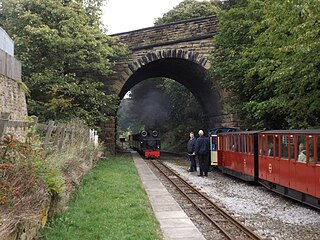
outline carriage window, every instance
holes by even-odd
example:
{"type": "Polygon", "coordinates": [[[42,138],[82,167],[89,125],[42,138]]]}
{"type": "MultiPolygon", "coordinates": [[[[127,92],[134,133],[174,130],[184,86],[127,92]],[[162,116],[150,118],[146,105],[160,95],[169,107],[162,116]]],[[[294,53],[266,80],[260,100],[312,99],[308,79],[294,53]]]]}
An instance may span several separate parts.
{"type": "Polygon", "coordinates": [[[294,144],[295,144],[293,135],[290,135],[289,141],[290,155],[290,160],[294,161],[295,160],[294,151],[295,151],[294,144]]]}
{"type": "Polygon", "coordinates": [[[306,162],[306,157],[307,159],[306,154],[307,154],[306,151],[306,136],[298,136],[297,141],[297,161],[300,162],[306,162]]]}
{"type": "Polygon", "coordinates": [[[289,137],[287,136],[281,136],[281,157],[282,159],[286,159],[287,161],[289,154],[288,156],[289,144],[289,137]]]}
{"type": "Polygon", "coordinates": [[[314,163],[314,141],[311,135],[308,138],[308,155],[309,157],[308,162],[312,164],[314,163]]]}
{"type": "Polygon", "coordinates": [[[275,155],[276,157],[280,157],[279,154],[279,136],[277,135],[275,135],[275,155]]]}
{"type": "Polygon", "coordinates": [[[260,149],[259,152],[260,150],[260,155],[266,155],[266,139],[264,135],[260,138],[260,144],[261,144],[260,149]]]}
{"type": "Polygon", "coordinates": [[[320,165],[320,136],[318,136],[317,139],[316,147],[317,149],[316,148],[317,160],[317,164],[320,165]]]}
{"type": "Polygon", "coordinates": [[[216,151],[217,149],[217,136],[215,135],[213,136],[211,136],[211,149],[212,151],[216,151]]]}
{"type": "Polygon", "coordinates": [[[267,155],[270,156],[274,156],[274,147],[273,140],[273,136],[269,136],[267,137],[268,145],[267,143],[268,149],[267,155]]]}
{"type": "Polygon", "coordinates": [[[241,151],[242,153],[246,153],[247,152],[246,149],[247,147],[246,136],[241,136],[241,151]]]}
{"type": "Polygon", "coordinates": [[[252,153],[251,147],[252,143],[251,145],[252,140],[252,136],[249,135],[248,138],[248,152],[251,153],[252,153]]]}
{"type": "Polygon", "coordinates": [[[234,151],[237,152],[239,151],[238,140],[238,136],[234,136],[234,151]]]}
{"type": "Polygon", "coordinates": [[[230,151],[231,149],[231,136],[227,136],[226,141],[226,147],[227,149],[226,150],[230,151]]]}

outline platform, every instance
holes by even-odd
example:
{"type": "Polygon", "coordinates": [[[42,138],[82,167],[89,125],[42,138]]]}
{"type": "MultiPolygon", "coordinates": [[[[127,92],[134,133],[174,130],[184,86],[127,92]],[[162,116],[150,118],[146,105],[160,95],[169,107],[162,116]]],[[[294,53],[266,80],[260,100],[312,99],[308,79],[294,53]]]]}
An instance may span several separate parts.
{"type": "Polygon", "coordinates": [[[181,239],[188,240],[206,240],[190,219],[159,180],[154,174],[145,162],[140,156],[137,152],[131,152],[133,159],[148,196],[153,210],[158,221],[159,221],[162,232],[165,240],[177,240],[181,239]]]}

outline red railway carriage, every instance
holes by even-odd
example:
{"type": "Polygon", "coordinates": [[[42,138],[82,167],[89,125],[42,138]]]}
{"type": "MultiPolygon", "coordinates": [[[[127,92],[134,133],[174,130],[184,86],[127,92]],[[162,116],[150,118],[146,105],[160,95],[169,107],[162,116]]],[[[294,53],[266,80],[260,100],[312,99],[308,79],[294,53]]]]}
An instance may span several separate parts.
{"type": "Polygon", "coordinates": [[[223,133],[218,135],[218,165],[222,172],[229,174],[242,179],[246,181],[256,181],[258,176],[257,168],[258,168],[257,154],[254,154],[257,148],[257,137],[258,131],[244,131],[246,132],[241,132],[223,133]]]}
{"type": "Polygon", "coordinates": [[[258,152],[259,156],[259,182],[268,188],[277,192],[313,206],[320,208],[320,130],[287,130],[283,131],[279,130],[274,130],[272,131],[265,131],[258,134],[259,148],[258,152]]]}
{"type": "Polygon", "coordinates": [[[254,131],[240,132],[222,133],[218,134],[218,166],[222,172],[242,179],[248,181],[255,181],[274,191],[312,206],[320,209],[320,130],[274,130],[270,131],[254,131]]]}

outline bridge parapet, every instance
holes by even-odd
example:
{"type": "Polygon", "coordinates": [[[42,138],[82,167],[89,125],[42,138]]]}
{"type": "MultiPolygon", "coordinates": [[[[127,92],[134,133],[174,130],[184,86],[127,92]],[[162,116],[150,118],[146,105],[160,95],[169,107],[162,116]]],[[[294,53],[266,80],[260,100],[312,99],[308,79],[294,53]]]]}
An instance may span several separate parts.
{"type": "Polygon", "coordinates": [[[182,21],[161,25],[141,29],[112,35],[118,37],[122,43],[126,43],[128,47],[132,50],[147,49],[159,46],[163,46],[176,44],[182,42],[186,42],[210,38],[218,33],[217,30],[218,20],[216,16],[208,16],[210,17],[205,17],[182,21]]]}

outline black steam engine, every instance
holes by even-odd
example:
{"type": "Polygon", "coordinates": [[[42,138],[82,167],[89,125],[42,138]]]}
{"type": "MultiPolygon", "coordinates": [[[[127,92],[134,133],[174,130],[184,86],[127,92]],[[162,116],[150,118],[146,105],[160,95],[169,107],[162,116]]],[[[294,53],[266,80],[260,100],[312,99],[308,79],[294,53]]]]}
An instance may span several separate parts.
{"type": "Polygon", "coordinates": [[[161,144],[158,132],[155,130],[143,130],[139,132],[141,133],[130,135],[129,138],[129,143],[131,148],[135,149],[146,158],[159,158],[160,156],[160,148],[161,144]]]}

